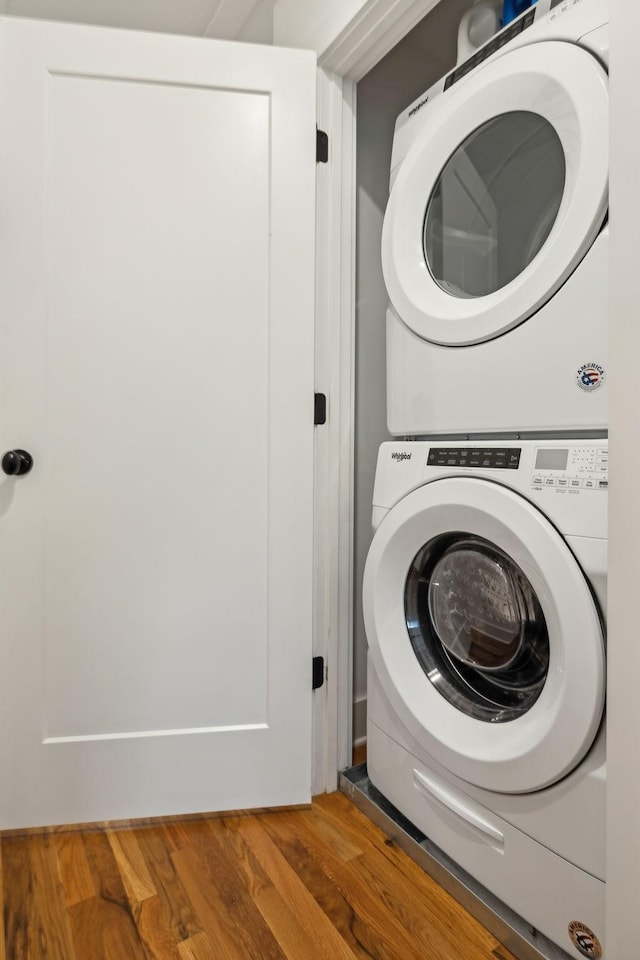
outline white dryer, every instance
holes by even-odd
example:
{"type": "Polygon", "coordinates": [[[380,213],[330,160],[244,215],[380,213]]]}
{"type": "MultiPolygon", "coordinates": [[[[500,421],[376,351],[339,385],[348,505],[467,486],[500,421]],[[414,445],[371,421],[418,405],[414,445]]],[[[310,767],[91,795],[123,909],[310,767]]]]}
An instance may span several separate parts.
{"type": "Polygon", "coordinates": [[[506,444],[477,442],[454,446],[420,441],[386,443],[380,448],[374,495],[374,535],[365,570],[363,600],[369,655],[367,768],[371,782],[438,847],[531,925],[570,954],[595,958],[603,956],[604,922],[605,747],[603,713],[605,693],[604,625],[607,566],[607,445],[603,440],[530,440],[506,444]]]}
{"type": "Polygon", "coordinates": [[[397,120],[393,146],[390,195],[383,225],[382,266],[390,303],[387,319],[388,427],[393,435],[420,436],[606,430],[608,198],[608,0],[540,0],[530,9],[419,98],[397,120]]]}

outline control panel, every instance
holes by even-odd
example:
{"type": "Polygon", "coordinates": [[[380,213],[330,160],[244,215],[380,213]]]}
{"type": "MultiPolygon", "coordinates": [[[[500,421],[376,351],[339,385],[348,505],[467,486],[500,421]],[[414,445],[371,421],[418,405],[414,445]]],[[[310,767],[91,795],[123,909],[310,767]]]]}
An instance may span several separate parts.
{"type": "Polygon", "coordinates": [[[582,490],[601,491],[608,489],[608,449],[604,448],[592,447],[550,448],[539,447],[536,451],[531,483],[534,489],[549,488],[564,491],[578,492],[582,490]]]}
{"type": "Polygon", "coordinates": [[[460,467],[469,467],[491,469],[518,469],[520,462],[521,448],[501,448],[491,447],[487,448],[473,447],[432,447],[428,452],[427,466],[460,467]]]}
{"type": "Polygon", "coordinates": [[[444,85],[445,91],[473,70],[482,62],[533,24],[536,14],[536,8],[532,7],[526,14],[498,33],[472,56],[447,76],[444,85]]]}

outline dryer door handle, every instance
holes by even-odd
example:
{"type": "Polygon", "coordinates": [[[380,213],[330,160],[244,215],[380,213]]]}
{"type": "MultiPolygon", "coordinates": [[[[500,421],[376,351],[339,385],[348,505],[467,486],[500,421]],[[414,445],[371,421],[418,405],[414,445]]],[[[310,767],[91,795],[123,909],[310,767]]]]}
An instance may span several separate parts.
{"type": "Polygon", "coordinates": [[[504,834],[468,805],[462,802],[460,798],[437,782],[414,768],[413,773],[413,783],[417,789],[436,800],[456,815],[489,838],[495,844],[504,846],[504,834]]]}

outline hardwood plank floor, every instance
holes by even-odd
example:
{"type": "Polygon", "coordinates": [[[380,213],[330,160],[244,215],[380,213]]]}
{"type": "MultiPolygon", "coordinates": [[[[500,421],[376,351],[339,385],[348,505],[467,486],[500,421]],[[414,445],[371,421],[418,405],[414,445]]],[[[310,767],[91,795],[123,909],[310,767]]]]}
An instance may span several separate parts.
{"type": "Polygon", "coordinates": [[[514,960],[513,956],[340,793],[316,799],[310,809],[162,822],[141,826],[9,836],[0,838],[0,890],[4,907],[0,924],[0,960],[426,960],[514,960]]]}

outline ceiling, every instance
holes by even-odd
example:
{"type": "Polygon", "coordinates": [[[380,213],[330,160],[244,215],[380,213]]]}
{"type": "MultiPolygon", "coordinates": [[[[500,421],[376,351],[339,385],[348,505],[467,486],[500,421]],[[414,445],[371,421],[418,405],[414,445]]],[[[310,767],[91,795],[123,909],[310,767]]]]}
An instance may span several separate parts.
{"type": "Polygon", "coordinates": [[[0,0],[0,14],[41,19],[65,21],[96,25],[226,39],[235,39],[260,0],[0,0]]]}

